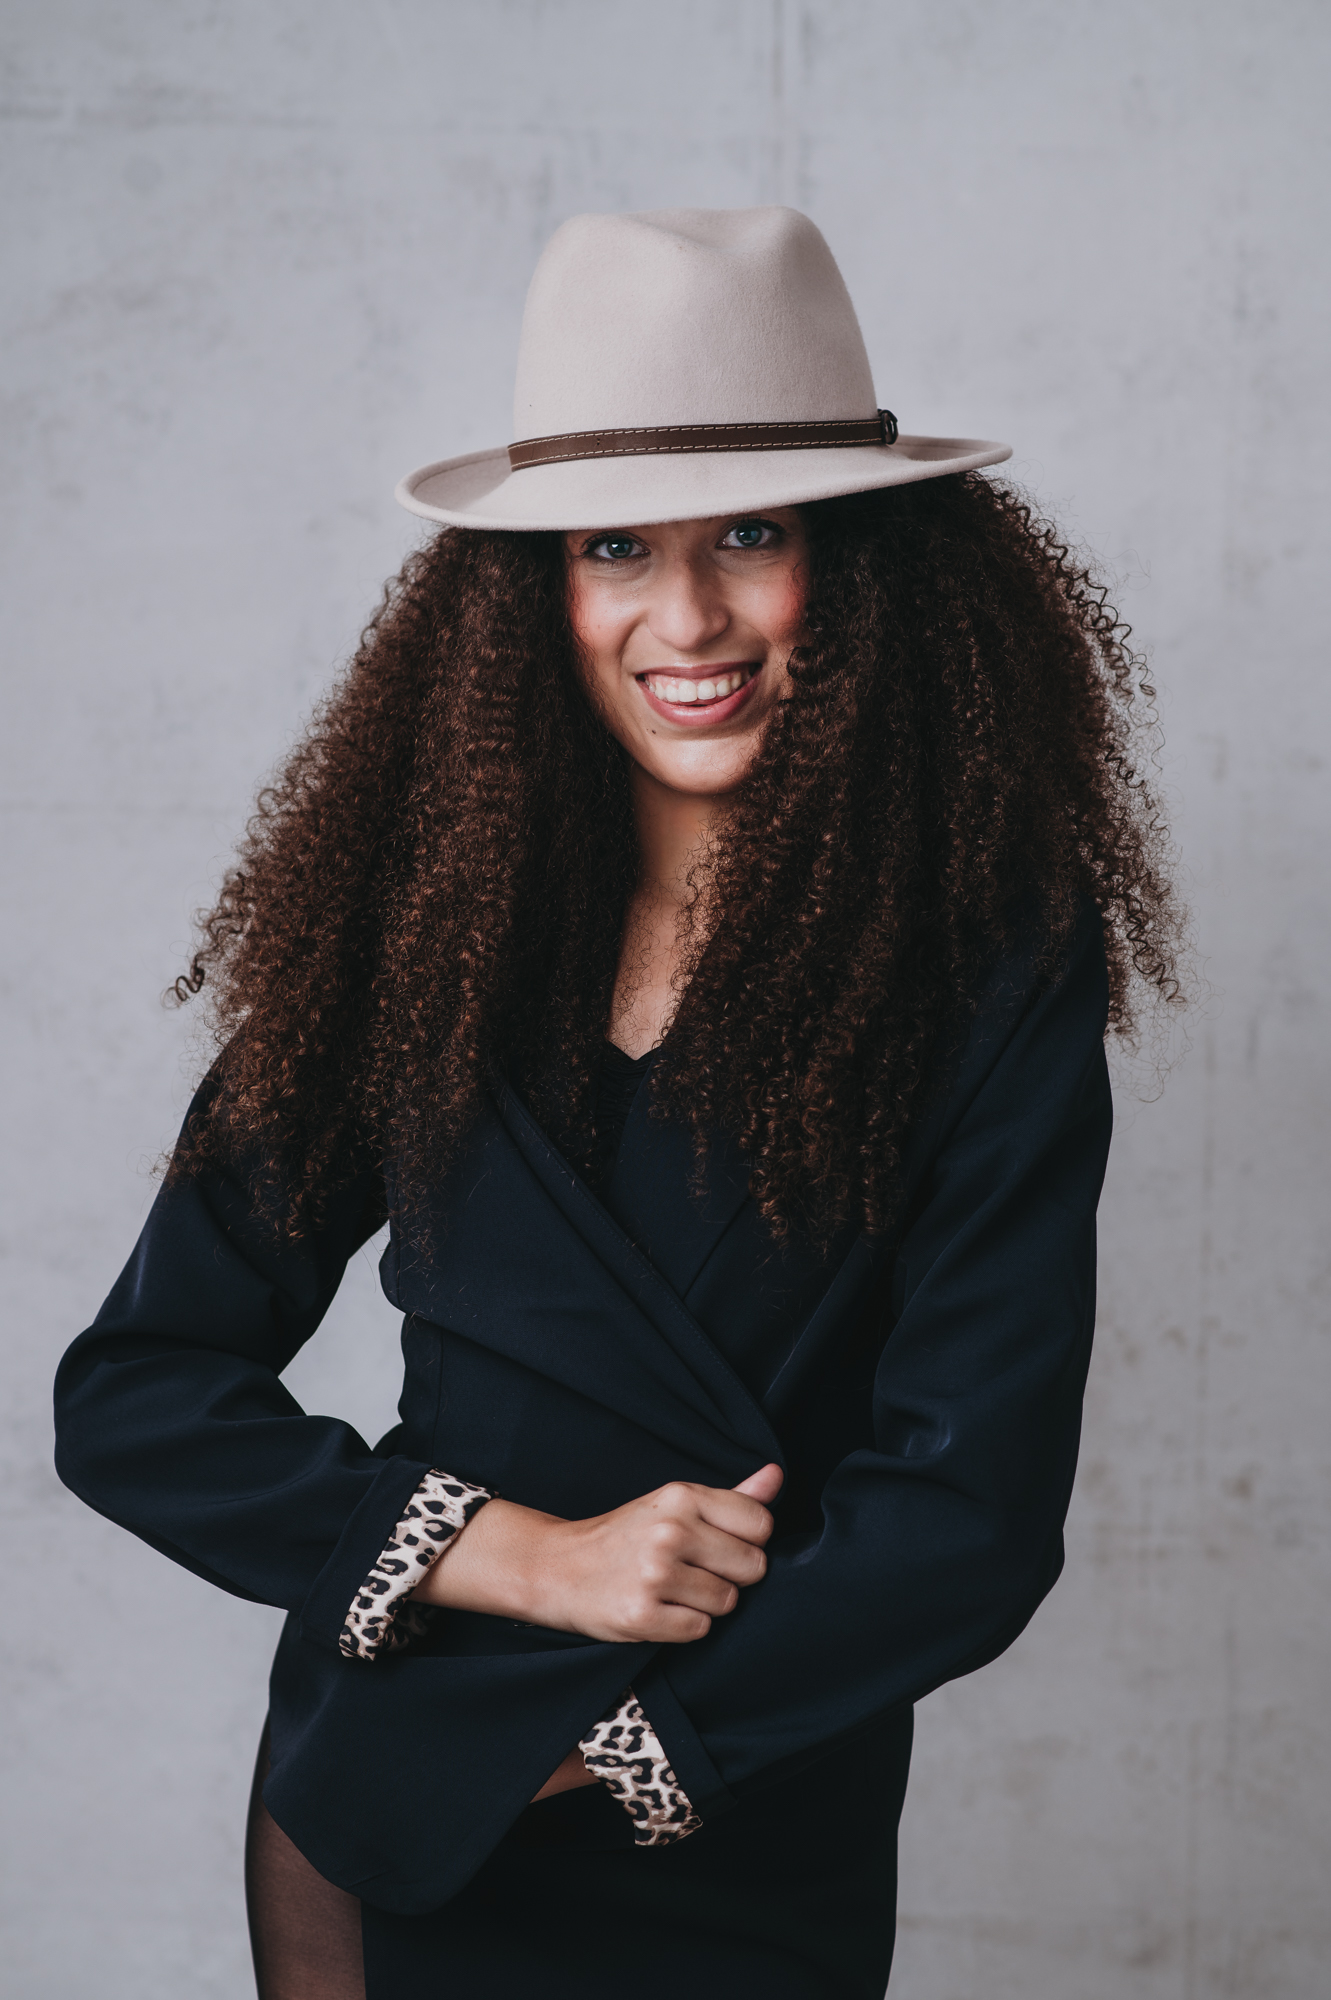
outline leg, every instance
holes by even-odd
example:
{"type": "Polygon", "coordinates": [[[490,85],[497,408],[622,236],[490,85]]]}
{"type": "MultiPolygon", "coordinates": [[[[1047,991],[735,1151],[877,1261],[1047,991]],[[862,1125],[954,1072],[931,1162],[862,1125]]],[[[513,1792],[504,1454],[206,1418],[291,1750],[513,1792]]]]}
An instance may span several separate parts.
{"type": "Polygon", "coordinates": [[[267,1812],[261,1794],[269,1763],[269,1731],[265,1722],[257,1760],[247,1828],[245,1874],[248,1915],[259,2000],[365,2000],[360,1902],[319,1875],[267,1812]]]}

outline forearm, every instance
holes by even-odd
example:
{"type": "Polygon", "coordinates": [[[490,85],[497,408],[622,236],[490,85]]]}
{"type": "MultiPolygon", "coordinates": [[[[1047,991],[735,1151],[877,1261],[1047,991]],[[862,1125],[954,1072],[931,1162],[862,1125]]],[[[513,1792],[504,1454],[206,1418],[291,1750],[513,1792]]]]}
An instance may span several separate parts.
{"type": "Polygon", "coordinates": [[[553,1516],[500,1498],[492,1499],[448,1545],[413,1592],[415,1601],[439,1608],[485,1613],[561,1630],[578,1629],[561,1614],[557,1590],[551,1589],[556,1529],[570,1525],[553,1516]]]}
{"type": "Polygon", "coordinates": [[[762,1501],[774,1497],[782,1475],[772,1465],[732,1492],[674,1482],[606,1514],[572,1521],[496,1498],[485,1504],[430,1564],[413,1593],[418,1602],[435,1607],[486,1613],[613,1643],[686,1643],[707,1635],[713,1619],[733,1610],[741,1587],[759,1581],[767,1565],[762,1549],[773,1520],[762,1501]]]}
{"type": "Polygon", "coordinates": [[[534,1797],[533,1803],[570,1789],[586,1787],[600,1782],[599,1775],[587,1768],[582,1749],[579,1745],[567,1755],[534,1797]]]}

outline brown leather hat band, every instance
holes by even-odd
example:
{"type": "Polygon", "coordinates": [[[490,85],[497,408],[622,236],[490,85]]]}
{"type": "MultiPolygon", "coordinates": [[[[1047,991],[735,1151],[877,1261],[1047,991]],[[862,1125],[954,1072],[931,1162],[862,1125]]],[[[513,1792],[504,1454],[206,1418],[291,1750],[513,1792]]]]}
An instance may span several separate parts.
{"type": "Polygon", "coordinates": [[[765,451],[869,446],[895,443],[898,433],[897,422],[891,411],[879,410],[873,419],[830,420],[631,428],[560,434],[517,441],[508,447],[511,470],[583,459],[696,452],[765,451]]]}

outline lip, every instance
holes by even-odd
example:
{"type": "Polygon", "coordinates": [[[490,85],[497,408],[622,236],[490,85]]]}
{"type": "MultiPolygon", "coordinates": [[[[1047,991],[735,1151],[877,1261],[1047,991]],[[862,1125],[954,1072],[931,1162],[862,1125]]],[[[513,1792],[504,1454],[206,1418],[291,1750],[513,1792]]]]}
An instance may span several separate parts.
{"type": "Polygon", "coordinates": [[[648,706],[660,717],[685,728],[715,727],[732,719],[745,705],[758,685],[762,670],[762,661],[740,660],[709,663],[698,667],[664,666],[646,670],[655,673],[668,673],[675,679],[695,681],[747,668],[751,669],[750,678],[732,694],[704,705],[666,702],[656,695],[647,684],[646,672],[634,676],[648,706]]]}

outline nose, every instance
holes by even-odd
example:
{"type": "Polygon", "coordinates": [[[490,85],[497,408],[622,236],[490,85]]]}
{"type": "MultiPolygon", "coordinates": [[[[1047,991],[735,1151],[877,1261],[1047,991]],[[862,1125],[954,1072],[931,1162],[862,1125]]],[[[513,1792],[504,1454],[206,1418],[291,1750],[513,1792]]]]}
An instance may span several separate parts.
{"type": "Polygon", "coordinates": [[[659,643],[683,655],[698,651],[720,636],[731,621],[720,578],[705,564],[700,566],[681,555],[659,570],[647,610],[648,629],[659,643]]]}

